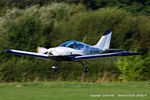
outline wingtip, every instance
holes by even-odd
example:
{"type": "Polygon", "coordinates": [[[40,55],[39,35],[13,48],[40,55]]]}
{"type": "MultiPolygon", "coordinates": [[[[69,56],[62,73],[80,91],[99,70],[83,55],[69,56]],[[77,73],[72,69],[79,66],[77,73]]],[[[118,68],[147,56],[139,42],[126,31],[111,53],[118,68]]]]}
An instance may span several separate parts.
{"type": "Polygon", "coordinates": [[[11,49],[8,49],[4,50],[4,52],[9,53],[11,52],[11,49]]]}
{"type": "Polygon", "coordinates": [[[129,52],[131,55],[141,55],[141,53],[129,52]]]}
{"type": "Polygon", "coordinates": [[[126,51],[130,51],[130,49],[126,49],[126,51]]]}
{"type": "Polygon", "coordinates": [[[138,55],[142,55],[144,53],[135,53],[138,55]]]}
{"type": "Polygon", "coordinates": [[[106,31],[105,31],[104,35],[106,35],[110,33],[111,32],[113,31],[110,29],[106,31]]]}

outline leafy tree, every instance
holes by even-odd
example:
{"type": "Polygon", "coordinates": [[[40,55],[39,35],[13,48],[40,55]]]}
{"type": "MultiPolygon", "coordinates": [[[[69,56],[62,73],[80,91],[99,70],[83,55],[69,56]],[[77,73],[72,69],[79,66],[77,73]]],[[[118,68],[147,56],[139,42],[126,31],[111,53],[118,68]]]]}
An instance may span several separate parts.
{"type": "Polygon", "coordinates": [[[146,67],[142,64],[144,64],[143,58],[142,60],[141,56],[134,56],[136,57],[131,57],[119,58],[117,64],[117,66],[121,73],[119,77],[120,80],[125,81],[131,81],[140,80],[144,79],[144,74],[143,74],[146,67]]]}
{"type": "Polygon", "coordinates": [[[149,80],[150,78],[150,73],[149,75],[150,71],[150,50],[144,59],[143,63],[144,61],[144,64],[143,64],[146,68],[144,71],[145,79],[149,80]]]}
{"type": "Polygon", "coordinates": [[[39,45],[40,46],[40,45],[44,45],[44,43],[49,42],[46,39],[45,42],[43,43],[43,42],[40,41],[43,41],[42,39],[44,39],[44,37],[46,38],[46,36],[44,36],[44,33],[42,33],[43,31],[42,31],[42,26],[40,25],[40,21],[38,20],[38,18],[32,16],[24,16],[17,19],[16,21],[11,23],[10,25],[8,25],[8,27],[7,27],[6,39],[9,43],[15,44],[15,45],[10,45],[10,48],[25,49],[25,50],[31,50],[31,51],[35,51],[34,49],[39,45]],[[41,44],[42,42],[43,44],[41,44]]]}

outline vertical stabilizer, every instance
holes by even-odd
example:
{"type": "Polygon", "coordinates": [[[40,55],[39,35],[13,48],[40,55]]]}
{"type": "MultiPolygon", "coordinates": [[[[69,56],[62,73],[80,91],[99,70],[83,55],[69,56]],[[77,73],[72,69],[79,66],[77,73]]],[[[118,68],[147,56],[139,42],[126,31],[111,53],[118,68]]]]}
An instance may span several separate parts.
{"type": "Polygon", "coordinates": [[[101,38],[96,45],[93,46],[101,49],[105,49],[103,50],[108,49],[109,49],[111,38],[112,31],[111,30],[107,30],[101,38]]]}

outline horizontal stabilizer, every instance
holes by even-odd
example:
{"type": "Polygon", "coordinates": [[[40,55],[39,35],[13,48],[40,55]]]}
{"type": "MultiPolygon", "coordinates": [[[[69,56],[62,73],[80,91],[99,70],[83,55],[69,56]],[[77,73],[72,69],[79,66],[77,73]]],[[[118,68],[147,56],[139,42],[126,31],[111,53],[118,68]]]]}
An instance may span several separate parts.
{"type": "Polygon", "coordinates": [[[109,48],[111,49],[107,49],[105,50],[112,51],[130,51],[130,49],[113,49],[109,48]]]}
{"type": "Polygon", "coordinates": [[[79,56],[72,58],[75,60],[87,59],[94,58],[108,57],[117,56],[125,56],[134,55],[138,55],[142,53],[127,52],[117,52],[115,53],[107,53],[103,54],[89,55],[83,56],[79,56]]]}
{"type": "Polygon", "coordinates": [[[50,57],[46,54],[37,53],[24,51],[19,50],[8,49],[4,51],[4,52],[8,53],[12,53],[22,55],[31,56],[36,57],[45,58],[49,59],[50,57]]]}

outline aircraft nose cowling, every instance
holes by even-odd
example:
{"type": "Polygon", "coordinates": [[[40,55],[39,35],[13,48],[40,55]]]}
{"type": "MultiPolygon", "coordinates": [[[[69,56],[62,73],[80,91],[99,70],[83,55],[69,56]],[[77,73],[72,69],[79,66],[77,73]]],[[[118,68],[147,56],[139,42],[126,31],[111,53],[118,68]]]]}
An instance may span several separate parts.
{"type": "Polygon", "coordinates": [[[59,50],[55,51],[57,50],[51,52],[51,53],[56,56],[62,55],[61,51],[57,51],[59,50]]]}
{"type": "Polygon", "coordinates": [[[62,55],[61,50],[53,49],[51,50],[49,50],[49,55],[52,55],[57,56],[62,55]]]}

